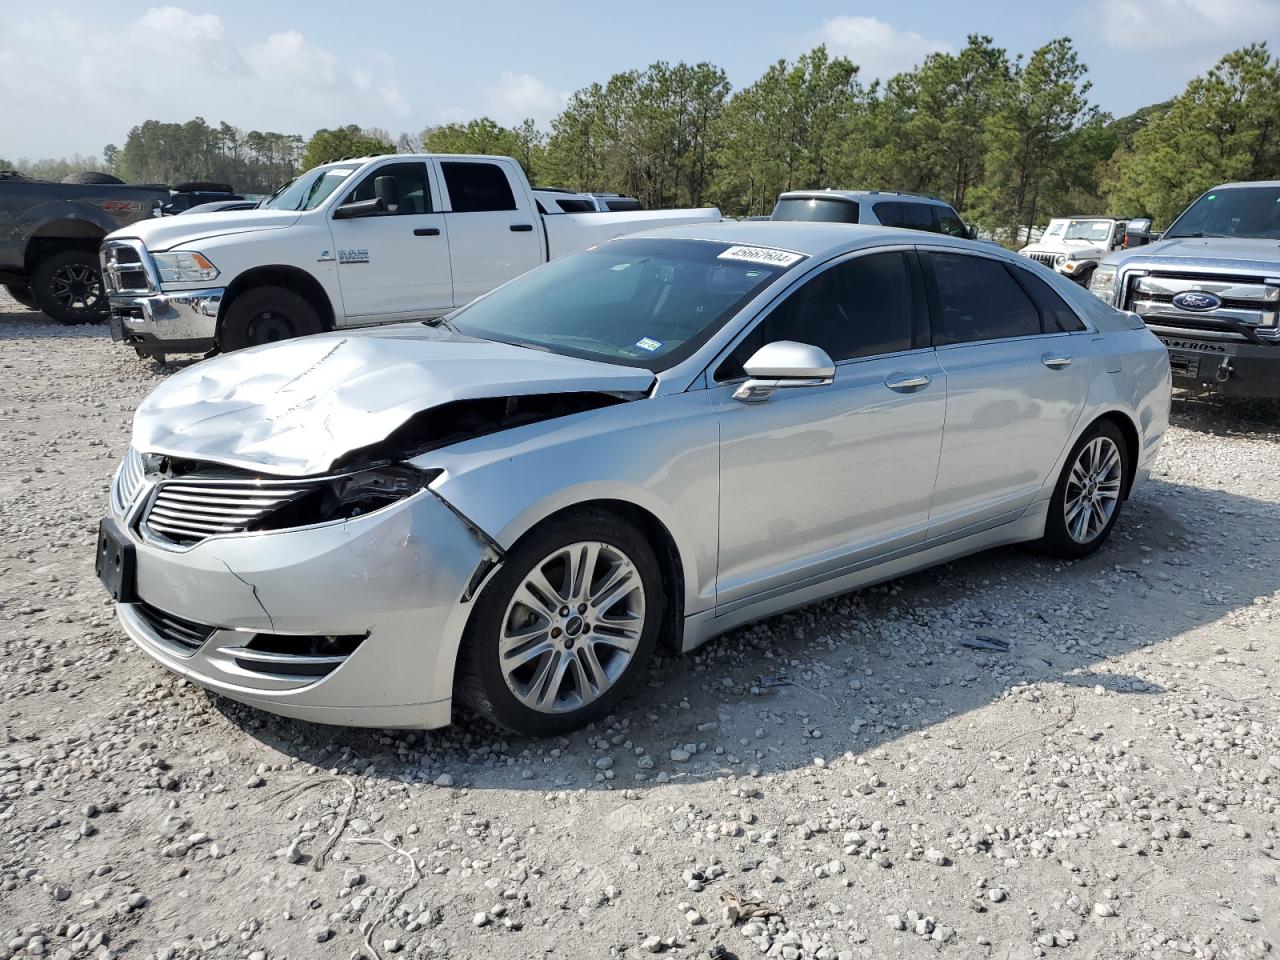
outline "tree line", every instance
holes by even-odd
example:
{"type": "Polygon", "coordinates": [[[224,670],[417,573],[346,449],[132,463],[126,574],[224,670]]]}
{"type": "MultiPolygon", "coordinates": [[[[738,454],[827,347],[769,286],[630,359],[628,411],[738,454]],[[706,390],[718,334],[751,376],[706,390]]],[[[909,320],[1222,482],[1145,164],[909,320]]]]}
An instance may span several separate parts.
{"type": "Polygon", "coordinates": [[[529,120],[508,128],[486,117],[398,135],[357,125],[317,131],[307,142],[297,135],[250,131],[197,119],[181,124],[149,121],[131,129],[123,147],[107,146],[104,167],[131,181],[226,180],[245,192],[266,192],[301,170],[337,157],[400,151],[504,154],[516,157],[536,184],[633,194],[651,207],[715,204],[731,215],[768,213],[779,191],[827,186],[900,190],[941,195],[972,221],[1007,240],[1056,214],[1091,213],[1152,217],[1165,225],[1195,196],[1218,181],[1280,177],[1280,63],[1262,42],[1231,52],[1173,99],[1115,119],[1093,104],[1087,68],[1068,38],[1057,38],[1026,55],[1011,55],[985,35],[971,35],[958,53],[937,53],[885,82],[862,83],[857,64],[820,46],[792,60],[779,60],[748,86],[734,90],[723,70],[712,63],[656,63],[577,90],[545,131],[529,120]]]}

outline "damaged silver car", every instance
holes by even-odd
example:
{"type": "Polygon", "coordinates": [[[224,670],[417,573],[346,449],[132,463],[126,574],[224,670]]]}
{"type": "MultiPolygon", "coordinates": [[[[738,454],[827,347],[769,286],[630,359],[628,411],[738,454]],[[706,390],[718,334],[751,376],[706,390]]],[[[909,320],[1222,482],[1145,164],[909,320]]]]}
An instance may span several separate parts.
{"type": "Polygon", "coordinates": [[[876,227],[798,223],[726,223],[675,228],[601,244],[534,270],[439,321],[316,336],[215,358],[174,374],[141,405],[100,532],[97,563],[125,631],[151,658],[208,689],[279,714],[336,724],[428,728],[448,724],[455,697],[497,724],[531,736],[566,732],[606,713],[643,678],[656,643],[684,651],[750,620],[1001,544],[1035,540],[1058,556],[1082,558],[1105,541],[1131,491],[1147,476],[1169,420],[1168,354],[1143,325],[1065,280],[993,247],[876,227]]]}

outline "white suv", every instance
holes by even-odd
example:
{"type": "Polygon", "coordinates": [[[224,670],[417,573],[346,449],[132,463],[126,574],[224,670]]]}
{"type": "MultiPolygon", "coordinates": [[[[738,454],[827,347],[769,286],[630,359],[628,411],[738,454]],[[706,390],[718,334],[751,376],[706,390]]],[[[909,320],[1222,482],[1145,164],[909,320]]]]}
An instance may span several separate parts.
{"type": "Polygon", "coordinates": [[[967,225],[949,204],[936,197],[886,191],[827,190],[791,190],[781,194],[769,219],[777,221],[815,221],[872,224],[920,230],[971,239],[977,239],[976,229],[967,225]]]}

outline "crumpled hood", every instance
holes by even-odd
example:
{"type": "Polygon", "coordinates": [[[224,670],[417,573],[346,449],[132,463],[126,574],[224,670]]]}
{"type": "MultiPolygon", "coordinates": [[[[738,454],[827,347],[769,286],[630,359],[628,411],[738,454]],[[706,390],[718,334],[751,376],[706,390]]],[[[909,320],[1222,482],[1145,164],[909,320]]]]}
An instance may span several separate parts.
{"type": "Polygon", "coordinates": [[[141,239],[149,251],[159,252],[194,243],[216,236],[268,229],[278,229],[290,226],[298,220],[300,213],[296,211],[253,209],[153,218],[137,222],[112,233],[106,239],[133,238],[141,239]]]}
{"type": "Polygon", "coordinates": [[[132,443],[139,451],[213,462],[290,477],[323,473],[343,454],[381,440],[416,413],[457,400],[574,392],[639,392],[649,389],[655,377],[647,370],[569,357],[469,337],[415,323],[359,332],[318,335],[214,357],[171,376],[144,401],[135,414],[132,443]]]}
{"type": "Polygon", "coordinates": [[[1207,238],[1177,237],[1114,253],[1105,259],[1105,263],[1127,266],[1168,266],[1176,264],[1188,268],[1212,267],[1227,271],[1259,272],[1274,277],[1280,263],[1280,240],[1270,239],[1207,238]]]}

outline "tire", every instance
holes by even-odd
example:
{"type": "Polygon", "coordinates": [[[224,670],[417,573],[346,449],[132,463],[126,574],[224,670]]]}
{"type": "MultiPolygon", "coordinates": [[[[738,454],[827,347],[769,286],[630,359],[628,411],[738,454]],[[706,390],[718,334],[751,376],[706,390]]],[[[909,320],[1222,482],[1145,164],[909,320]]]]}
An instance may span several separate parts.
{"type": "Polygon", "coordinates": [[[460,651],[456,686],[460,699],[487,720],[521,735],[542,737],[567,733],[608,714],[644,674],[664,618],[665,596],[657,558],[642,532],[608,512],[589,509],[549,522],[519,542],[477,599],[460,651]],[[556,592],[558,607],[552,608],[528,588],[538,571],[545,586],[556,592]],[[579,570],[593,557],[595,576],[577,579],[587,587],[570,587],[568,557],[579,570]],[[507,644],[507,651],[526,654],[520,666],[502,659],[503,633],[524,637],[523,641],[507,644]],[[623,587],[610,589],[611,577],[626,574],[623,587]],[[602,605],[589,604],[593,588],[602,605]],[[624,630],[620,625],[624,617],[631,626],[624,630]]]}
{"type": "Polygon", "coordinates": [[[39,308],[56,321],[65,324],[96,323],[106,319],[109,307],[96,253],[85,250],[65,250],[47,257],[39,263],[32,277],[31,293],[39,308]]]}
{"type": "Polygon", "coordinates": [[[32,294],[29,286],[20,284],[5,284],[5,288],[10,297],[26,308],[32,310],[38,310],[39,308],[32,294]]]}
{"type": "Polygon", "coordinates": [[[1125,487],[1131,468],[1127,442],[1117,426],[1109,420],[1101,420],[1091,426],[1076,443],[1067,459],[1051,500],[1042,546],[1050,554],[1066,559],[1079,559],[1091,554],[1106,540],[1120,515],[1124,499],[1125,487]]]}
{"type": "Polygon", "coordinates": [[[220,325],[218,343],[221,350],[230,351],[322,332],[323,326],[317,312],[302,296],[287,288],[276,286],[263,286],[250,289],[239,296],[231,303],[220,325]]]}

